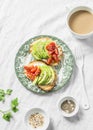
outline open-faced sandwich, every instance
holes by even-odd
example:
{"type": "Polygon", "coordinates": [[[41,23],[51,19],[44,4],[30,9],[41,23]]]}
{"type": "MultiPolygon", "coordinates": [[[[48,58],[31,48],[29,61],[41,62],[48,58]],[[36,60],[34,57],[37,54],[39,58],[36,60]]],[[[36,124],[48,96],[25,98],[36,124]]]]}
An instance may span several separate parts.
{"type": "Polygon", "coordinates": [[[36,60],[40,60],[43,61],[49,65],[58,65],[58,64],[61,60],[62,56],[63,58],[62,48],[54,41],[50,38],[46,37],[47,38],[41,38],[33,42],[30,46],[30,52],[36,60]]]}
{"type": "Polygon", "coordinates": [[[25,66],[24,67],[24,72],[27,78],[29,78],[33,83],[34,84],[35,84],[40,88],[45,91],[49,91],[54,88],[56,81],[56,74],[54,70],[53,70],[51,66],[49,66],[44,63],[40,61],[32,61],[32,62],[25,66]]]}

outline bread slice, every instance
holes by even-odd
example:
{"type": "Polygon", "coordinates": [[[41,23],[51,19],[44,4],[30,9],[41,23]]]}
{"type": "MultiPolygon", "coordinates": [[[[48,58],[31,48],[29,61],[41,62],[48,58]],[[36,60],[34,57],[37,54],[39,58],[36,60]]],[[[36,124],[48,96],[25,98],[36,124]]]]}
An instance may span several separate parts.
{"type": "MultiPolygon", "coordinates": [[[[58,54],[59,60],[59,62],[52,63],[49,65],[53,66],[57,66],[63,57],[63,54],[61,46],[55,43],[58,49],[59,55],[58,54]]],[[[46,38],[40,38],[32,43],[31,45],[30,43],[30,54],[32,52],[32,48],[35,43],[37,43],[37,41],[42,41],[51,40],[51,42],[56,42],[54,41],[50,38],[48,37],[44,37],[46,38]]],[[[42,59],[41,61],[45,62],[47,65],[47,59],[42,59]]]]}
{"type": "MultiPolygon", "coordinates": [[[[51,84],[45,85],[37,85],[39,88],[45,91],[49,91],[53,89],[56,83],[57,77],[56,72],[54,70],[55,76],[54,80],[51,84]]],[[[40,61],[34,61],[30,62],[27,66],[33,66],[31,65],[37,66],[41,66],[45,64],[44,62],[40,61]]],[[[26,70],[24,70],[24,72],[26,76],[26,77],[30,79],[27,74],[26,70]]]]}

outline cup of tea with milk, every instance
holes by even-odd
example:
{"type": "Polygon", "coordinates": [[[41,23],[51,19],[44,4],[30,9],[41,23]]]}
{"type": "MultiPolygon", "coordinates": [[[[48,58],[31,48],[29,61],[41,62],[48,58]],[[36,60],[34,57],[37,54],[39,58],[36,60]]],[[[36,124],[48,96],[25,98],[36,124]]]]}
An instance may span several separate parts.
{"type": "Polygon", "coordinates": [[[93,11],[90,7],[84,6],[79,6],[74,8],[69,12],[69,13],[67,17],[67,24],[68,28],[75,37],[80,39],[84,39],[89,38],[92,34],[93,36],[93,11]]]}

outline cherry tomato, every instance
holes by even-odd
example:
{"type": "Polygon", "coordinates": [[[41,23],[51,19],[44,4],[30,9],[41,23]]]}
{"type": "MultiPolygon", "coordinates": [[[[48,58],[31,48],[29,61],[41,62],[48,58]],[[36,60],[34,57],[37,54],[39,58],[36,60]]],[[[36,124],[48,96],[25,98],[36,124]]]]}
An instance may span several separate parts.
{"type": "Polygon", "coordinates": [[[28,71],[30,71],[30,68],[28,66],[24,66],[24,69],[28,71]]]}
{"type": "Polygon", "coordinates": [[[58,49],[56,48],[55,50],[55,54],[58,55],[58,49]]]}
{"type": "Polygon", "coordinates": [[[47,59],[47,64],[51,64],[52,60],[52,58],[51,57],[47,59]]]}
{"type": "Polygon", "coordinates": [[[52,55],[52,56],[55,61],[58,62],[59,60],[57,55],[55,54],[52,55]]]}
{"type": "Polygon", "coordinates": [[[54,53],[56,51],[54,50],[50,51],[47,52],[50,54],[50,55],[54,53]]]}
{"type": "Polygon", "coordinates": [[[51,42],[50,44],[51,46],[55,46],[55,42],[51,42]]]}
{"type": "Polygon", "coordinates": [[[46,46],[46,49],[49,51],[55,50],[56,47],[54,42],[51,42],[50,44],[46,46]]]}
{"type": "Polygon", "coordinates": [[[37,67],[37,71],[36,69],[35,74],[36,76],[40,74],[41,70],[37,67]]]}
{"type": "Polygon", "coordinates": [[[32,74],[33,72],[34,74],[37,69],[37,66],[34,66],[31,70],[32,74]]]}

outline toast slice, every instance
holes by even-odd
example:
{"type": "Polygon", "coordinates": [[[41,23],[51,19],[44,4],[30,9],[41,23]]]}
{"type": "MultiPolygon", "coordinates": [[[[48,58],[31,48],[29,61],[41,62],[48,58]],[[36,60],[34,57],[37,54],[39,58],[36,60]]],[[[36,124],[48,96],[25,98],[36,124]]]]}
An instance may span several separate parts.
{"type": "MultiPolygon", "coordinates": [[[[63,57],[63,54],[61,46],[55,43],[57,48],[58,48],[59,55],[58,53],[59,62],[55,62],[50,64],[52,66],[57,66],[63,57]]],[[[44,41],[51,40],[49,41],[54,42],[51,38],[47,37],[43,38],[41,38],[35,41],[31,44],[30,45],[30,53],[32,53],[32,49],[34,44],[40,41],[44,41]]],[[[42,61],[46,63],[47,65],[47,59],[39,59],[42,61]]],[[[38,51],[39,51],[39,50],[38,49],[38,51]]]]}
{"type": "MultiPolygon", "coordinates": [[[[41,89],[45,91],[49,91],[53,89],[56,83],[57,77],[55,70],[54,72],[54,78],[52,82],[50,84],[40,85],[37,84],[37,86],[41,89]]],[[[33,65],[34,66],[39,66],[46,65],[44,62],[40,61],[34,61],[30,62],[27,66],[29,66],[29,67],[33,65]]],[[[30,79],[28,73],[27,75],[27,71],[25,69],[24,71],[24,75],[25,73],[26,77],[30,79]]]]}

